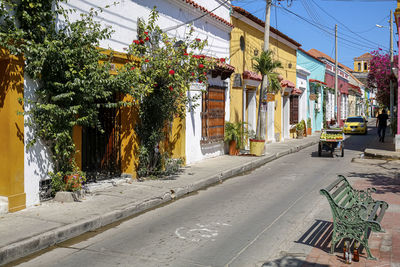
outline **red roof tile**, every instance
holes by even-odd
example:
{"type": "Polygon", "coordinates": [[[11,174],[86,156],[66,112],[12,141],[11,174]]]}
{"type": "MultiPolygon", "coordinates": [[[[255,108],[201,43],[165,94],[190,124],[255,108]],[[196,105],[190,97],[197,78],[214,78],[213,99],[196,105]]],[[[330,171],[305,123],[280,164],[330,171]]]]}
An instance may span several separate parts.
{"type": "Polygon", "coordinates": [[[322,63],[325,63],[322,61],[317,57],[316,57],[308,52],[301,48],[299,48],[299,50],[311,57],[322,63]]]}
{"type": "Polygon", "coordinates": [[[221,17],[218,16],[210,11],[204,7],[196,3],[195,1],[191,0],[180,0],[184,2],[185,2],[190,5],[199,10],[210,15],[210,16],[228,26],[233,28],[235,26],[229,22],[221,17]]]}
{"type": "Polygon", "coordinates": [[[372,54],[371,54],[367,52],[368,53],[365,53],[362,55],[358,57],[355,57],[354,60],[370,60],[372,58],[372,54]]]}
{"type": "MultiPolygon", "coordinates": [[[[261,20],[252,14],[242,8],[241,8],[237,6],[232,6],[233,10],[238,13],[248,18],[254,22],[258,24],[263,27],[265,27],[265,22],[261,20]]],[[[301,46],[301,44],[292,39],[278,30],[270,26],[270,31],[276,34],[290,42],[295,45],[299,47],[301,46]]]]}
{"type": "Polygon", "coordinates": [[[327,85],[327,83],[320,81],[316,79],[309,79],[309,82],[314,82],[322,84],[327,85]]]}
{"type": "Polygon", "coordinates": [[[243,72],[243,79],[248,79],[252,80],[261,81],[262,79],[262,75],[258,73],[246,70],[246,71],[243,72]]]}
{"type": "Polygon", "coordinates": [[[282,80],[280,84],[281,84],[282,88],[283,87],[295,88],[295,84],[288,80],[282,80]]]}

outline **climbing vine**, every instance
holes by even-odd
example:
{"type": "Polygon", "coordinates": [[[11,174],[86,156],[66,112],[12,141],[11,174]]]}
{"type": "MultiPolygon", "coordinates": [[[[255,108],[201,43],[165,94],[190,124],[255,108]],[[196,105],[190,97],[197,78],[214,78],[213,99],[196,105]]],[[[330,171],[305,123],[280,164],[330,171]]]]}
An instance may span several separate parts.
{"type": "Polygon", "coordinates": [[[65,10],[58,4],[62,1],[45,0],[41,1],[31,0],[12,1],[2,0],[0,7],[1,22],[0,45],[13,54],[23,54],[26,60],[25,72],[39,84],[35,90],[35,99],[27,100],[32,108],[26,113],[30,119],[27,123],[35,130],[35,138],[31,141],[30,146],[39,139],[50,148],[55,176],[66,177],[69,173],[77,172],[74,157],[76,150],[72,137],[72,130],[75,125],[101,128],[98,116],[101,107],[115,107],[124,103],[115,101],[114,94],[119,93],[128,93],[135,96],[140,95],[139,88],[133,88],[127,84],[126,74],[122,71],[120,75],[111,76],[109,63],[110,58],[104,55],[99,47],[99,42],[110,37],[112,32],[111,28],[103,28],[94,18],[101,10],[92,9],[88,14],[82,14],[80,18],[74,21],[69,21],[68,16],[74,10],[65,10]],[[57,18],[62,19],[63,23],[56,23],[57,18]]]}
{"type": "Polygon", "coordinates": [[[203,40],[193,37],[193,29],[189,26],[187,35],[179,40],[169,36],[156,24],[158,17],[158,12],[153,9],[147,22],[142,19],[138,20],[137,38],[131,44],[128,51],[130,55],[141,58],[142,62],[141,66],[127,65],[127,69],[132,75],[132,86],[147,92],[140,100],[139,119],[137,131],[140,141],[138,176],[159,176],[164,174],[169,156],[160,149],[160,142],[166,139],[166,131],[176,117],[184,118],[189,101],[195,103],[197,98],[189,97],[187,93],[191,83],[196,82],[202,84],[207,84],[207,74],[214,64],[215,60],[200,53],[207,44],[207,40],[203,40]]]}

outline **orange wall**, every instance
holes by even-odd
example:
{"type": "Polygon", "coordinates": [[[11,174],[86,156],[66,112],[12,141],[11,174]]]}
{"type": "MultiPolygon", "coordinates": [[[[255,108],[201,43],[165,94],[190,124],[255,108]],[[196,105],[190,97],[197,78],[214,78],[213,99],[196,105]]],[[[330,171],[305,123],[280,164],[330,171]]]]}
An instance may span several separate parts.
{"type": "Polygon", "coordinates": [[[0,195],[8,197],[9,211],[14,212],[25,208],[26,198],[24,191],[24,116],[16,113],[23,112],[23,102],[17,100],[23,98],[24,80],[23,75],[23,71],[24,62],[22,58],[18,58],[14,56],[9,56],[3,49],[1,52],[2,56],[0,59],[0,147],[0,195]]]}

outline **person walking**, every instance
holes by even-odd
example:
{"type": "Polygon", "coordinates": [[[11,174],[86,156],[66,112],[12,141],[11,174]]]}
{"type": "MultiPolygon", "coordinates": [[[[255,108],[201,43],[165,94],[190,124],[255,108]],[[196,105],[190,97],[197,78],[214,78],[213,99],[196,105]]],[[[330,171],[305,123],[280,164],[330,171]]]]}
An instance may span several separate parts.
{"type": "Polygon", "coordinates": [[[380,113],[377,117],[376,123],[376,127],[378,127],[378,134],[379,140],[380,142],[384,142],[385,135],[387,124],[388,116],[385,109],[383,109],[381,115],[380,113]]]}

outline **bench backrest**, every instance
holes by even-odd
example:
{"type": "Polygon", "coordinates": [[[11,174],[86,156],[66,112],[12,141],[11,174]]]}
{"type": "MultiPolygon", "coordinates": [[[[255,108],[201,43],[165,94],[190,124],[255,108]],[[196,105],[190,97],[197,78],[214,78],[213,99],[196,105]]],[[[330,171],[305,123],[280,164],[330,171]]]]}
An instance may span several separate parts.
{"type": "Polygon", "coordinates": [[[320,192],[321,194],[326,196],[331,207],[333,215],[333,220],[335,221],[342,216],[341,210],[351,207],[357,200],[354,196],[354,191],[347,179],[343,175],[339,175],[337,179],[327,187],[325,189],[321,189],[320,192]]]}

